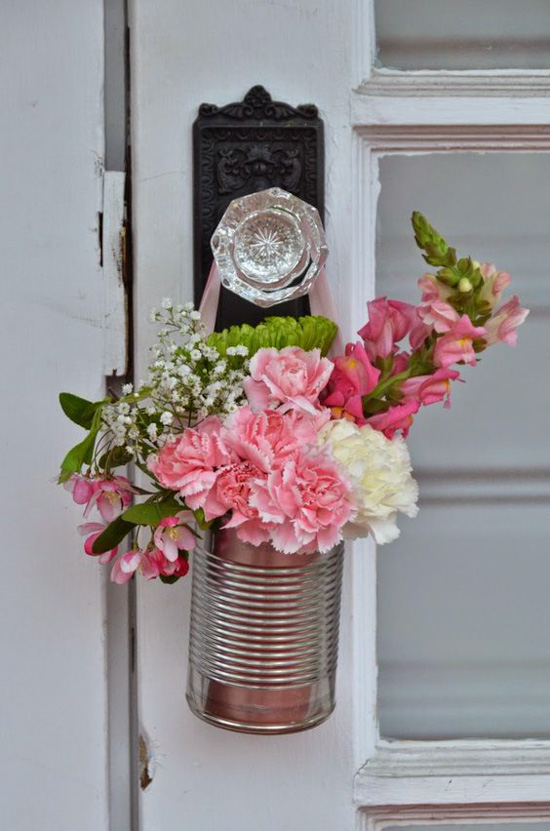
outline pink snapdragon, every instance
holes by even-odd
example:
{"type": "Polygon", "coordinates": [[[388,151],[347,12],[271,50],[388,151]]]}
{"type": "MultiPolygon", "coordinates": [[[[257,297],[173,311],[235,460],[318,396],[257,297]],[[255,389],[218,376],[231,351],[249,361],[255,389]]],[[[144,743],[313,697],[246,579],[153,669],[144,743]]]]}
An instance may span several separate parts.
{"type": "Polygon", "coordinates": [[[374,390],[380,375],[380,370],[372,366],[364,346],[360,343],[353,344],[349,343],[346,347],[344,356],[340,356],[334,359],[334,369],[331,375],[325,392],[322,397],[323,405],[332,409],[335,416],[340,417],[347,413],[351,416],[356,423],[363,424],[365,420],[363,414],[362,397],[374,390]]]}
{"type": "Polygon", "coordinates": [[[421,305],[418,309],[418,314],[425,325],[439,333],[444,333],[451,330],[460,317],[457,311],[448,303],[437,299],[421,305]]]}
{"type": "Polygon", "coordinates": [[[415,376],[406,380],[401,384],[400,389],[404,396],[403,403],[413,401],[417,401],[422,405],[426,406],[444,400],[444,408],[450,408],[450,381],[459,379],[459,372],[455,370],[439,368],[432,375],[425,375],[415,376]]]}
{"type": "Polygon", "coordinates": [[[452,295],[454,290],[437,279],[435,275],[426,272],[418,281],[418,285],[421,290],[421,302],[424,304],[439,300],[446,302],[452,295]]]}
{"type": "Polygon", "coordinates": [[[180,550],[191,551],[195,548],[195,537],[192,531],[184,524],[193,521],[193,515],[189,512],[181,512],[174,516],[164,517],[160,522],[154,533],[154,541],[155,545],[164,555],[168,561],[175,562],[178,558],[180,550]]]}
{"type": "Polygon", "coordinates": [[[300,551],[326,551],[333,547],[342,537],[341,529],[354,513],[351,497],[350,485],[343,477],[336,465],[329,456],[300,454],[279,469],[272,471],[264,481],[254,483],[250,498],[250,505],[258,511],[259,523],[270,528],[270,539],[277,549],[285,553],[296,553],[300,551]]]}
{"type": "Polygon", "coordinates": [[[244,381],[244,388],[251,407],[256,411],[275,405],[283,405],[284,409],[295,407],[314,414],[319,395],[326,385],[333,368],[332,361],[322,357],[319,348],[307,352],[296,346],[289,346],[279,350],[271,347],[259,349],[250,361],[250,377],[244,381]]]}
{"type": "Polygon", "coordinates": [[[396,345],[406,336],[417,322],[417,309],[410,304],[395,300],[388,300],[386,296],[367,303],[368,311],[368,323],[359,330],[358,334],[363,340],[369,357],[372,362],[378,357],[385,358],[393,352],[397,351],[396,345]]]}
{"type": "Polygon", "coordinates": [[[434,350],[433,362],[436,367],[446,368],[455,363],[462,362],[472,365],[477,363],[475,352],[473,346],[473,341],[482,338],[487,334],[484,327],[474,327],[468,315],[462,315],[449,331],[437,339],[434,350]]]}
{"type": "Polygon", "coordinates": [[[86,537],[84,545],[85,553],[90,556],[97,556],[100,564],[108,564],[117,555],[118,549],[118,545],[106,552],[98,554],[92,549],[95,542],[107,527],[106,523],[92,522],[87,522],[78,526],[78,530],[81,535],[86,537]]]}
{"type": "Polygon", "coordinates": [[[497,310],[485,325],[486,332],[485,341],[488,346],[501,341],[513,346],[516,345],[517,339],[516,328],[523,323],[530,311],[519,306],[519,298],[514,296],[497,310]]]}
{"type": "Polygon", "coordinates": [[[165,444],[158,455],[150,457],[147,464],[149,468],[164,487],[179,492],[193,510],[198,507],[212,487],[218,474],[217,469],[236,461],[236,457],[226,446],[221,435],[221,421],[213,416],[205,421],[195,429],[186,428],[179,438],[165,444]]]}
{"type": "Polygon", "coordinates": [[[479,300],[486,301],[492,309],[499,300],[503,290],[511,283],[511,277],[507,272],[501,271],[497,271],[493,263],[483,263],[479,267],[484,280],[484,283],[479,294],[479,300]]]}
{"type": "Polygon", "coordinates": [[[413,422],[413,417],[420,407],[420,402],[417,400],[410,400],[405,403],[393,406],[386,411],[369,417],[366,422],[371,427],[384,433],[387,438],[393,438],[397,432],[401,432],[402,436],[406,438],[413,422]]]}

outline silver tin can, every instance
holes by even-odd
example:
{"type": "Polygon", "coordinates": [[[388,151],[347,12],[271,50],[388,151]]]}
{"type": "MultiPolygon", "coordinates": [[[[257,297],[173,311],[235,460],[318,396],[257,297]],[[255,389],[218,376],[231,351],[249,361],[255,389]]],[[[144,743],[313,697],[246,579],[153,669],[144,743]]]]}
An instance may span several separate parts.
{"type": "Polygon", "coordinates": [[[230,730],[260,734],[288,733],[308,729],[326,720],[334,708],[343,554],[343,543],[324,554],[314,553],[287,555],[277,552],[269,542],[256,547],[240,541],[232,529],[214,534],[194,553],[192,569],[192,598],[187,699],[192,712],[205,721],[230,730]]]}

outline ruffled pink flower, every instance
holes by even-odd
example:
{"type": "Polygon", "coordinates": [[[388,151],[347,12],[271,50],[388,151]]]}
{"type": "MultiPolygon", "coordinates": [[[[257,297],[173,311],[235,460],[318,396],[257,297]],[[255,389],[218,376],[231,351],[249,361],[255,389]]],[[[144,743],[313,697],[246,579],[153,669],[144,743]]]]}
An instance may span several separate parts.
{"type": "Polygon", "coordinates": [[[315,405],[321,392],[327,383],[333,368],[332,361],[322,357],[319,348],[307,352],[296,346],[288,346],[279,351],[274,348],[261,348],[250,360],[250,378],[245,379],[244,386],[251,407],[255,410],[261,410],[275,404],[299,408],[311,413],[315,413],[315,405]]]}
{"type": "Polygon", "coordinates": [[[97,556],[100,563],[105,564],[109,563],[116,555],[118,551],[118,545],[108,551],[98,555],[93,549],[94,543],[107,527],[107,523],[89,522],[78,525],[78,530],[81,535],[86,537],[84,545],[85,553],[90,556],[97,556]]]}
{"type": "Polygon", "coordinates": [[[191,551],[195,548],[195,537],[192,531],[183,523],[189,523],[193,518],[191,512],[181,512],[176,516],[169,516],[162,519],[154,534],[154,542],[156,546],[165,556],[168,561],[175,562],[178,558],[180,550],[191,551]]]}
{"type": "Polygon", "coordinates": [[[325,393],[322,397],[323,406],[335,408],[337,417],[341,417],[344,412],[348,412],[359,425],[365,422],[363,412],[362,397],[374,390],[380,375],[380,370],[372,366],[364,346],[360,343],[350,344],[345,347],[345,356],[340,356],[334,359],[334,369],[329,380],[325,393]]]}
{"type": "Polygon", "coordinates": [[[180,493],[192,509],[196,509],[212,487],[218,474],[217,469],[237,461],[236,457],[226,446],[221,436],[221,423],[218,418],[213,417],[204,421],[197,429],[188,428],[174,441],[167,442],[156,457],[150,457],[147,465],[163,486],[180,493]]]}
{"type": "Polygon", "coordinates": [[[134,489],[126,477],[120,476],[116,476],[109,479],[99,479],[93,480],[93,492],[87,504],[84,514],[86,517],[93,507],[97,507],[104,521],[109,523],[116,519],[131,502],[132,496],[134,489]]]}
{"type": "Polygon", "coordinates": [[[417,313],[416,308],[410,304],[395,300],[388,300],[386,296],[367,303],[368,309],[368,323],[359,330],[358,334],[364,341],[366,350],[371,361],[379,357],[385,358],[397,349],[396,345],[408,334],[417,321],[417,313]]]}
{"type": "Polygon", "coordinates": [[[450,380],[456,380],[460,377],[458,371],[449,369],[444,369],[440,368],[430,375],[422,375],[413,377],[403,382],[400,388],[404,396],[403,403],[410,401],[417,401],[422,405],[429,405],[444,400],[444,407],[450,408],[450,380]]]}
{"type": "Polygon", "coordinates": [[[480,270],[484,279],[484,283],[478,296],[480,300],[484,300],[493,308],[499,300],[504,289],[508,286],[511,281],[509,273],[502,271],[497,271],[493,263],[484,263],[480,265],[480,270]]]}
{"type": "Polygon", "coordinates": [[[261,470],[267,472],[273,467],[282,465],[287,458],[306,445],[315,445],[319,431],[330,419],[329,409],[315,410],[313,416],[301,410],[291,410],[284,412],[279,409],[269,409],[256,413],[248,406],[243,406],[235,414],[227,419],[224,425],[224,433],[226,444],[237,454],[240,459],[248,461],[261,470]]]}
{"type": "Polygon", "coordinates": [[[487,332],[484,327],[474,327],[468,315],[463,315],[446,334],[437,339],[434,351],[433,362],[436,367],[446,368],[455,363],[462,362],[472,365],[477,363],[473,344],[473,340],[484,338],[487,332]]]}
{"type": "Polygon", "coordinates": [[[283,468],[272,471],[265,481],[254,483],[249,503],[257,510],[261,522],[271,526],[270,537],[276,548],[285,553],[295,553],[299,551],[328,551],[342,538],[341,529],[354,513],[351,501],[350,486],[332,461],[324,456],[309,456],[302,454],[286,463],[283,468]]]}
{"type": "Polygon", "coordinates": [[[510,300],[497,310],[485,325],[486,333],[485,340],[487,345],[491,345],[499,341],[506,343],[513,346],[517,343],[517,337],[516,328],[523,323],[530,311],[519,306],[519,297],[513,296],[510,300]]]}
{"type": "Polygon", "coordinates": [[[412,400],[405,403],[390,407],[388,411],[371,416],[366,423],[376,430],[383,432],[386,437],[391,439],[399,430],[406,439],[413,422],[413,416],[418,411],[420,404],[418,400],[412,400]]]}
{"type": "Polygon", "coordinates": [[[420,306],[418,310],[419,316],[422,320],[430,329],[434,329],[437,333],[445,333],[452,329],[454,325],[459,319],[459,315],[451,305],[441,300],[433,300],[420,306]]]}
{"type": "Polygon", "coordinates": [[[265,480],[267,474],[246,460],[223,470],[217,479],[204,504],[205,518],[209,520],[223,515],[231,511],[231,516],[223,527],[228,528],[241,528],[244,534],[249,527],[255,538],[246,540],[257,544],[269,538],[264,528],[260,537],[257,528],[258,512],[250,504],[251,487],[254,483],[265,480]]]}

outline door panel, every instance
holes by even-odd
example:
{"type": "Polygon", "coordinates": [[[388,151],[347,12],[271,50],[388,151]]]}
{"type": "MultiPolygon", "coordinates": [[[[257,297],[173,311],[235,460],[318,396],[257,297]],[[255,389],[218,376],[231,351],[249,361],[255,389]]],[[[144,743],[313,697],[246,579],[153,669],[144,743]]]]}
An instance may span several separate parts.
{"type": "Polygon", "coordinates": [[[82,431],[63,416],[56,397],[64,389],[96,400],[103,396],[103,289],[98,246],[98,218],[102,195],[103,117],[102,84],[103,25],[101,0],[78,3],[64,0],[51,4],[31,0],[25,3],[3,3],[0,35],[4,82],[2,110],[2,212],[1,237],[3,297],[0,311],[2,340],[2,528],[3,556],[0,709],[3,760],[0,781],[1,826],[19,831],[97,831],[108,828],[106,765],[107,752],[104,611],[101,567],[85,557],[76,527],[83,513],[53,481],[66,450],[82,439],[82,431]]]}

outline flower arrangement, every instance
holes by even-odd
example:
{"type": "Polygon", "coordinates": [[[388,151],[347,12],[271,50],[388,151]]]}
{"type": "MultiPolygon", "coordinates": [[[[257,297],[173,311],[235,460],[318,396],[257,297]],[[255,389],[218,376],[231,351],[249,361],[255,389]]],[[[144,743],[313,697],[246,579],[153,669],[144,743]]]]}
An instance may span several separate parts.
{"type": "Polygon", "coordinates": [[[328,551],[344,537],[373,536],[378,544],[389,542],[398,537],[397,514],[417,515],[417,492],[405,439],[420,408],[440,401],[449,408],[451,383],[460,379],[459,366],[476,364],[480,353],[498,341],[515,345],[517,328],[528,314],[516,296],[499,306],[500,298],[511,277],[490,264],[461,259],[420,213],[412,214],[416,242],[435,271],[420,277],[421,300],[417,306],[383,297],[368,303],[368,321],[342,355],[327,357],[338,327],[325,317],[269,318],[257,327],[244,325],[208,335],[193,304],[175,306],[167,299],[151,318],[161,326],[146,383],[137,389],[125,384],[121,398],[91,402],[64,392],[59,398],[65,414],[88,433],[64,458],[59,479],[83,508],[86,520],[93,509],[100,516],[79,526],[86,553],[112,565],[111,580],[125,584],[135,573],[173,583],[188,572],[188,557],[201,531],[212,525],[233,529],[241,540],[256,545],[268,541],[281,553],[328,551]],[[132,482],[116,471],[130,463],[135,474],[132,482]],[[130,550],[119,554],[119,544],[130,534],[133,541],[130,550]]]}

